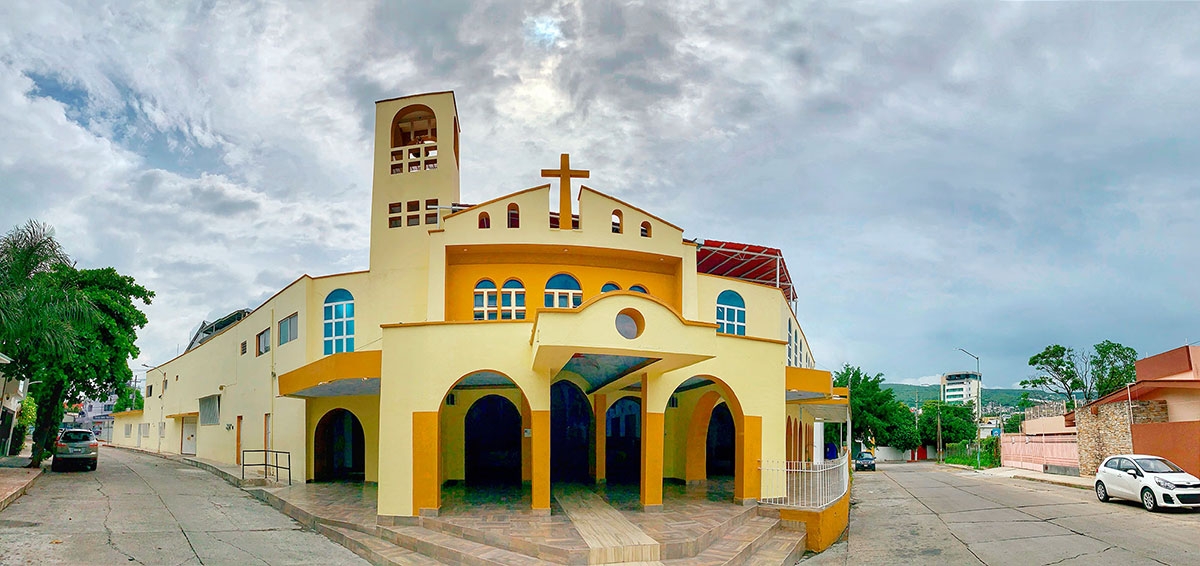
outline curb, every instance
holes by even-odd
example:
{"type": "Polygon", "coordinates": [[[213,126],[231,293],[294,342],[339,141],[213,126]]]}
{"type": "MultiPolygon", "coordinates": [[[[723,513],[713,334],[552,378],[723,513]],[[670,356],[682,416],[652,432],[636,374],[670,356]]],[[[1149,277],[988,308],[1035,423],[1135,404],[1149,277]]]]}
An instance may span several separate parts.
{"type": "Polygon", "coordinates": [[[207,471],[237,488],[242,489],[249,487],[275,487],[269,485],[266,479],[255,478],[244,480],[239,477],[208,463],[183,456],[173,454],[148,451],[137,448],[110,444],[106,446],[157,457],[181,463],[207,471]]]}
{"type": "Polygon", "coordinates": [[[1030,477],[1026,476],[1014,475],[1013,478],[1028,481],[1054,485],[1085,490],[1089,490],[1093,489],[1089,486],[1078,485],[1073,483],[1062,481],[1047,479],[1030,477]]]}
{"type": "Polygon", "coordinates": [[[0,511],[2,511],[15,501],[26,492],[41,475],[45,472],[45,468],[39,467],[37,472],[32,475],[23,485],[6,496],[0,502],[0,511]]]}

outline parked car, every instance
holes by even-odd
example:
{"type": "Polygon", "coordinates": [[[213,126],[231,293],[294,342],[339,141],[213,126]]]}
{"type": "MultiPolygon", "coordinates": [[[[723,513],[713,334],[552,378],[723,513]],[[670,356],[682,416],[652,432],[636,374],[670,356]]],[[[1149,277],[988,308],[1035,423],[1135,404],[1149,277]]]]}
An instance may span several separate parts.
{"type": "Polygon", "coordinates": [[[74,464],[83,465],[86,469],[93,470],[97,468],[99,445],[97,438],[91,431],[82,429],[72,429],[61,432],[56,442],[51,468],[55,471],[61,471],[64,467],[74,464]]]}
{"type": "Polygon", "coordinates": [[[1100,501],[1105,502],[1113,497],[1138,501],[1149,511],[1154,511],[1161,507],[1182,507],[1193,508],[1200,507],[1200,480],[1166,459],[1150,455],[1125,454],[1107,457],[1099,467],[1095,477],[1095,493],[1100,501]]]}
{"type": "Polygon", "coordinates": [[[854,471],[865,470],[876,471],[875,458],[870,452],[861,452],[856,457],[854,461],[854,471]]]}

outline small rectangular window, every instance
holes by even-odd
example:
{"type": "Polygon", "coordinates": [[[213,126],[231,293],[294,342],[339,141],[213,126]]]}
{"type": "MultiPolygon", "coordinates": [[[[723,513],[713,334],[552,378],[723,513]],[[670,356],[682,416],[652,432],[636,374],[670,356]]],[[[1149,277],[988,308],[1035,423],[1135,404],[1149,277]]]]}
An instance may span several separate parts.
{"type": "Polygon", "coordinates": [[[165,438],[165,430],[166,432],[165,422],[160,422],[158,427],[159,437],[160,438],[165,438]]]}
{"type": "Polygon", "coordinates": [[[437,210],[438,206],[438,199],[427,199],[425,202],[425,207],[427,211],[432,210],[437,210]]]}
{"type": "Polygon", "coordinates": [[[240,347],[240,351],[241,355],[245,355],[247,352],[247,343],[246,341],[242,341],[240,347]]]}
{"type": "Polygon", "coordinates": [[[146,393],[144,397],[149,398],[153,396],[152,391],[152,385],[148,384],[146,387],[146,393]]]}
{"type": "Polygon", "coordinates": [[[393,217],[389,218],[389,228],[395,228],[403,226],[403,217],[396,216],[398,217],[393,217]]]}
{"type": "Polygon", "coordinates": [[[256,357],[264,354],[270,351],[270,329],[268,328],[257,335],[256,357]]]}
{"type": "Polygon", "coordinates": [[[199,398],[199,425],[215,425],[219,424],[220,416],[220,395],[213,395],[199,398]]]}
{"type": "Polygon", "coordinates": [[[438,220],[438,215],[435,211],[434,213],[427,213],[425,216],[425,224],[437,224],[438,220]]]}
{"type": "Polygon", "coordinates": [[[421,218],[420,215],[415,214],[407,216],[407,226],[419,226],[421,218]]]}
{"type": "Polygon", "coordinates": [[[398,202],[394,203],[389,203],[388,208],[389,214],[399,214],[404,212],[403,207],[403,203],[398,202]]]}
{"type": "Polygon", "coordinates": [[[418,212],[420,209],[420,200],[411,200],[413,201],[408,201],[407,206],[407,212],[418,212]]]}
{"type": "Polygon", "coordinates": [[[298,313],[294,313],[286,318],[279,322],[279,345],[283,345],[296,339],[298,334],[298,313]]]}
{"type": "Polygon", "coordinates": [[[132,424],[125,424],[124,429],[124,434],[125,438],[130,438],[132,433],[132,424]]]}

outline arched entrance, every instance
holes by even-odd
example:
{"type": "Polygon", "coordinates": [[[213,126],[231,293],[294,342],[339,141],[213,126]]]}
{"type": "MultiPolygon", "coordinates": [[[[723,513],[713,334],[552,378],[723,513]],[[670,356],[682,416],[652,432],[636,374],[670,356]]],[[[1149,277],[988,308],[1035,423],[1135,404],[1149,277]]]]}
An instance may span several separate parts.
{"type": "Polygon", "coordinates": [[[500,395],[487,395],[473,403],[466,415],[464,436],[465,480],[468,485],[478,485],[521,484],[521,457],[522,421],[520,412],[510,400],[500,395]]]}
{"type": "Polygon", "coordinates": [[[363,481],[365,474],[365,438],[361,423],[349,410],[338,408],[328,412],[321,418],[316,427],[314,437],[314,481],[334,481],[338,480],[363,481]]]}
{"type": "Polygon", "coordinates": [[[708,427],[706,443],[706,473],[709,480],[719,477],[727,477],[731,480],[734,473],[736,431],[733,418],[727,403],[721,403],[712,409],[708,427]]]}
{"type": "Polygon", "coordinates": [[[636,483],[640,482],[641,466],[641,400],[636,397],[623,397],[615,402],[606,412],[606,475],[608,484],[621,484],[636,483]]]}
{"type": "Polygon", "coordinates": [[[585,394],[572,382],[562,379],[551,386],[551,480],[555,482],[587,482],[590,478],[589,459],[594,456],[591,449],[592,437],[592,409],[585,394]]]}

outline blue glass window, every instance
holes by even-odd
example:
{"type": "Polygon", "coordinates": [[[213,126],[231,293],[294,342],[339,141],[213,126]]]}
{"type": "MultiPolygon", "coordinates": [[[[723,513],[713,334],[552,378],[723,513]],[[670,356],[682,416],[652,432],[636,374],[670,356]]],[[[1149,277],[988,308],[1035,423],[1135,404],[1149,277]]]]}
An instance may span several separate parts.
{"type": "Polygon", "coordinates": [[[620,286],[614,283],[607,283],[602,286],[601,292],[604,293],[612,291],[617,291],[622,290],[620,286]]]}
{"type": "Polygon", "coordinates": [[[329,293],[324,301],[323,342],[323,350],[325,355],[354,351],[354,306],[352,293],[344,289],[338,289],[329,293]]]}
{"type": "Polygon", "coordinates": [[[546,307],[557,308],[569,308],[578,307],[582,302],[582,293],[581,286],[575,278],[566,274],[559,274],[550,278],[546,285],[544,303],[546,307]]]}
{"type": "Polygon", "coordinates": [[[483,279],[476,283],[474,290],[474,320],[496,320],[497,316],[497,292],[495,283],[488,279],[483,279]]]}
{"type": "Polygon", "coordinates": [[[634,285],[629,288],[630,292],[631,291],[637,292],[645,294],[649,294],[647,290],[644,286],[640,285],[634,285]]]}
{"type": "Polygon", "coordinates": [[[716,308],[716,319],[719,333],[743,336],[745,335],[745,319],[746,311],[744,299],[737,293],[731,290],[725,290],[718,296],[716,308]]]}

